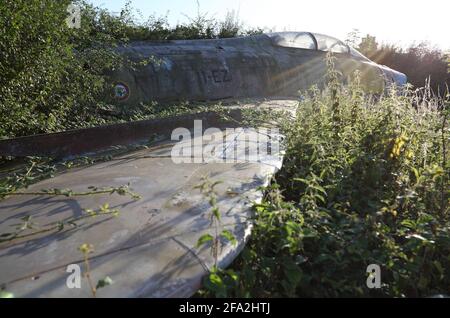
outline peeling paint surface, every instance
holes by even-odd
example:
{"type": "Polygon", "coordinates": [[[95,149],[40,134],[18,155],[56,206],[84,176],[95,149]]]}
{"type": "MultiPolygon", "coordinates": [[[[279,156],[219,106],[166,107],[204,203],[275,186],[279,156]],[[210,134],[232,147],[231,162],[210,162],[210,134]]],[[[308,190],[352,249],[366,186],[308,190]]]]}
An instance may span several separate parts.
{"type": "Polygon", "coordinates": [[[122,69],[110,75],[117,81],[128,83],[132,95],[123,102],[131,104],[140,102],[190,100],[215,100],[229,98],[282,96],[298,96],[299,91],[308,89],[313,85],[324,87],[327,72],[326,59],[327,51],[332,51],[336,59],[335,65],[342,75],[342,81],[347,81],[357,69],[362,75],[361,82],[363,89],[369,92],[380,93],[391,83],[402,85],[407,81],[405,75],[375,63],[336,39],[325,35],[306,32],[281,32],[237,38],[200,40],[187,40],[156,42],[148,41],[134,42],[118,49],[120,53],[134,60],[151,59],[151,65],[140,69],[122,69]]]}

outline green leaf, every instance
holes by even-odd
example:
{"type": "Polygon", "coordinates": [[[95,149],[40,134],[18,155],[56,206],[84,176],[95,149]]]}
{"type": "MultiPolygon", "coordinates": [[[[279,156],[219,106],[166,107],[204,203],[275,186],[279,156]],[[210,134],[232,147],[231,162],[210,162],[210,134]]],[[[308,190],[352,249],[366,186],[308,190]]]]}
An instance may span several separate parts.
{"type": "Polygon", "coordinates": [[[215,181],[211,186],[211,188],[213,188],[219,184],[223,183],[223,181],[218,180],[220,181],[215,181]]]}
{"type": "Polygon", "coordinates": [[[107,213],[109,210],[109,205],[110,204],[106,203],[101,206],[100,207],[100,211],[103,213],[107,213]]]}
{"type": "Polygon", "coordinates": [[[113,284],[114,283],[112,279],[108,276],[103,279],[102,279],[97,282],[96,289],[99,289],[113,284]]]}
{"type": "Polygon", "coordinates": [[[222,237],[226,239],[230,242],[235,246],[237,243],[237,241],[234,235],[228,230],[223,230],[221,234],[222,237]]]}
{"type": "Polygon", "coordinates": [[[203,235],[198,239],[197,243],[197,247],[199,247],[207,243],[208,242],[213,241],[213,236],[209,234],[205,234],[203,235]]]}
{"type": "Polygon", "coordinates": [[[322,186],[318,185],[310,185],[309,187],[314,189],[318,191],[324,193],[322,194],[327,195],[327,192],[326,191],[322,186]]]}
{"type": "Polygon", "coordinates": [[[227,269],[229,270],[226,270],[226,274],[234,281],[237,281],[238,280],[238,276],[236,272],[231,269],[227,269]]]}
{"type": "Polygon", "coordinates": [[[209,277],[210,282],[215,285],[219,286],[223,285],[223,281],[219,275],[215,273],[211,273],[209,277]]]}
{"type": "Polygon", "coordinates": [[[222,298],[227,296],[227,289],[222,279],[216,271],[212,271],[205,279],[205,285],[204,283],[205,288],[212,292],[214,296],[222,298]]]}
{"type": "Polygon", "coordinates": [[[411,229],[415,229],[416,227],[416,226],[415,222],[409,219],[408,219],[401,221],[401,225],[403,225],[403,226],[411,229]]]}
{"type": "Polygon", "coordinates": [[[297,181],[298,181],[308,185],[310,182],[311,181],[301,178],[295,178],[292,180],[297,181]]]}
{"type": "Polygon", "coordinates": [[[420,174],[419,176],[419,171],[414,167],[412,167],[412,170],[415,176],[416,182],[420,181],[419,180],[420,174]]]}
{"type": "Polygon", "coordinates": [[[219,209],[216,207],[214,207],[212,211],[213,214],[216,219],[220,221],[221,217],[219,209]]]}

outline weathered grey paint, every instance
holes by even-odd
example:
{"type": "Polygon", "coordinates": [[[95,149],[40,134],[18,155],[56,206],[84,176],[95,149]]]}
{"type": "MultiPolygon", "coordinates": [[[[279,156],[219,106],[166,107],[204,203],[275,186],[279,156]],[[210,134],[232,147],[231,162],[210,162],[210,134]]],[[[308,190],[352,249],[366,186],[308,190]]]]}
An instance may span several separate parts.
{"type": "MultiPolygon", "coordinates": [[[[316,83],[320,87],[326,79],[326,52],[315,49],[307,49],[284,47],[274,44],[273,36],[259,35],[246,37],[226,39],[153,42],[135,42],[118,50],[135,62],[145,59],[153,60],[145,66],[139,66],[134,69],[126,68],[112,74],[119,91],[123,91],[124,87],[128,88],[128,94],[117,96],[122,102],[133,103],[155,101],[186,100],[211,100],[229,98],[264,96],[292,96],[316,83]]],[[[349,53],[336,53],[336,66],[344,76],[343,81],[357,70],[361,71],[363,87],[368,91],[381,93],[388,84],[393,82],[402,83],[404,76],[402,74],[379,65],[363,57],[359,59],[349,53]]]]}

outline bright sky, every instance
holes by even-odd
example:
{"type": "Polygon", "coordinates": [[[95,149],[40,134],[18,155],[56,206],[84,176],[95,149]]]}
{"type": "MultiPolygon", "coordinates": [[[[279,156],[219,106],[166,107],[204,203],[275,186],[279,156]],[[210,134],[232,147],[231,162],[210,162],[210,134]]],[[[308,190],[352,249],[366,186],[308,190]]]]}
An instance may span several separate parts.
{"type": "MultiPolygon", "coordinates": [[[[222,19],[227,11],[237,11],[241,20],[248,26],[257,27],[265,27],[277,31],[291,30],[296,31],[309,31],[327,34],[344,40],[349,32],[356,28],[364,35],[368,33],[376,36],[378,42],[386,42],[404,46],[414,42],[428,41],[431,45],[436,45],[445,50],[450,50],[450,0],[444,0],[344,0],[242,0],[199,0],[201,12],[207,12],[217,18],[222,19]]],[[[167,14],[171,24],[187,21],[184,15],[195,16],[197,12],[197,0],[132,0],[133,7],[140,10],[144,17],[154,14],[158,16],[167,14]]],[[[128,0],[89,0],[94,4],[109,9],[114,12],[118,12],[128,0]]]]}

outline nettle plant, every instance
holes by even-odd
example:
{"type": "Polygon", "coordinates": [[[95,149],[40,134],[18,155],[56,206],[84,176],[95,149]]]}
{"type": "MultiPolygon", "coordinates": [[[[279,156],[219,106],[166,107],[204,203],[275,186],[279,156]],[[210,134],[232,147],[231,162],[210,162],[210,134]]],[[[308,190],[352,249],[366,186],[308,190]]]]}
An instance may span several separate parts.
{"type": "MultiPolygon", "coordinates": [[[[385,297],[432,296],[438,294],[450,294],[450,223],[449,184],[450,170],[448,141],[450,132],[448,121],[450,96],[444,99],[433,96],[428,89],[414,91],[408,86],[401,91],[392,86],[383,97],[367,95],[361,90],[357,74],[347,87],[332,83],[322,91],[313,88],[304,94],[304,98],[299,104],[296,120],[284,123],[282,130],[286,136],[286,153],[283,166],[265,192],[264,200],[255,206],[254,227],[249,241],[241,254],[230,267],[238,280],[229,282],[220,276],[223,282],[230,283],[221,290],[226,290],[228,296],[247,297],[305,296],[310,297],[368,296],[385,297]],[[369,289],[366,284],[367,276],[366,269],[371,263],[381,266],[381,289],[369,289]]],[[[219,296],[216,291],[206,286],[205,296],[219,296]]]]}
{"type": "Polygon", "coordinates": [[[112,279],[108,276],[102,279],[98,280],[97,285],[96,283],[95,287],[91,277],[91,268],[90,264],[89,255],[90,254],[94,252],[94,247],[92,244],[84,243],[83,244],[79,246],[78,250],[83,254],[83,258],[85,269],[85,271],[83,275],[87,280],[93,297],[95,298],[97,295],[98,290],[105,287],[113,284],[114,283],[112,279]]]}
{"type": "MultiPolygon", "coordinates": [[[[77,228],[80,221],[93,218],[107,216],[112,216],[117,217],[119,214],[119,210],[110,208],[108,203],[105,203],[97,209],[84,209],[82,215],[63,219],[49,223],[44,226],[35,223],[32,215],[26,215],[20,219],[21,223],[11,225],[14,228],[12,232],[0,233],[0,243],[32,237],[43,234],[48,234],[57,233],[69,228],[77,228]]],[[[111,195],[116,194],[122,196],[129,196],[135,200],[141,199],[139,195],[131,191],[130,185],[124,186],[100,188],[93,186],[88,187],[87,191],[80,192],[76,192],[70,189],[46,189],[36,192],[16,192],[0,193],[0,198],[7,196],[30,196],[59,196],[70,197],[89,196],[105,194],[111,195]]]]}
{"type": "Polygon", "coordinates": [[[231,231],[224,229],[221,225],[221,214],[217,202],[217,192],[215,188],[222,181],[211,181],[207,176],[202,178],[202,183],[196,186],[208,201],[211,207],[209,218],[210,218],[210,225],[213,230],[213,234],[209,233],[204,234],[197,240],[197,247],[205,246],[210,248],[214,260],[214,264],[210,271],[209,275],[205,277],[203,282],[205,287],[219,297],[225,297],[228,293],[229,285],[237,282],[238,277],[233,270],[223,270],[218,267],[218,258],[219,252],[225,245],[230,243],[236,246],[237,240],[231,231]]]}

